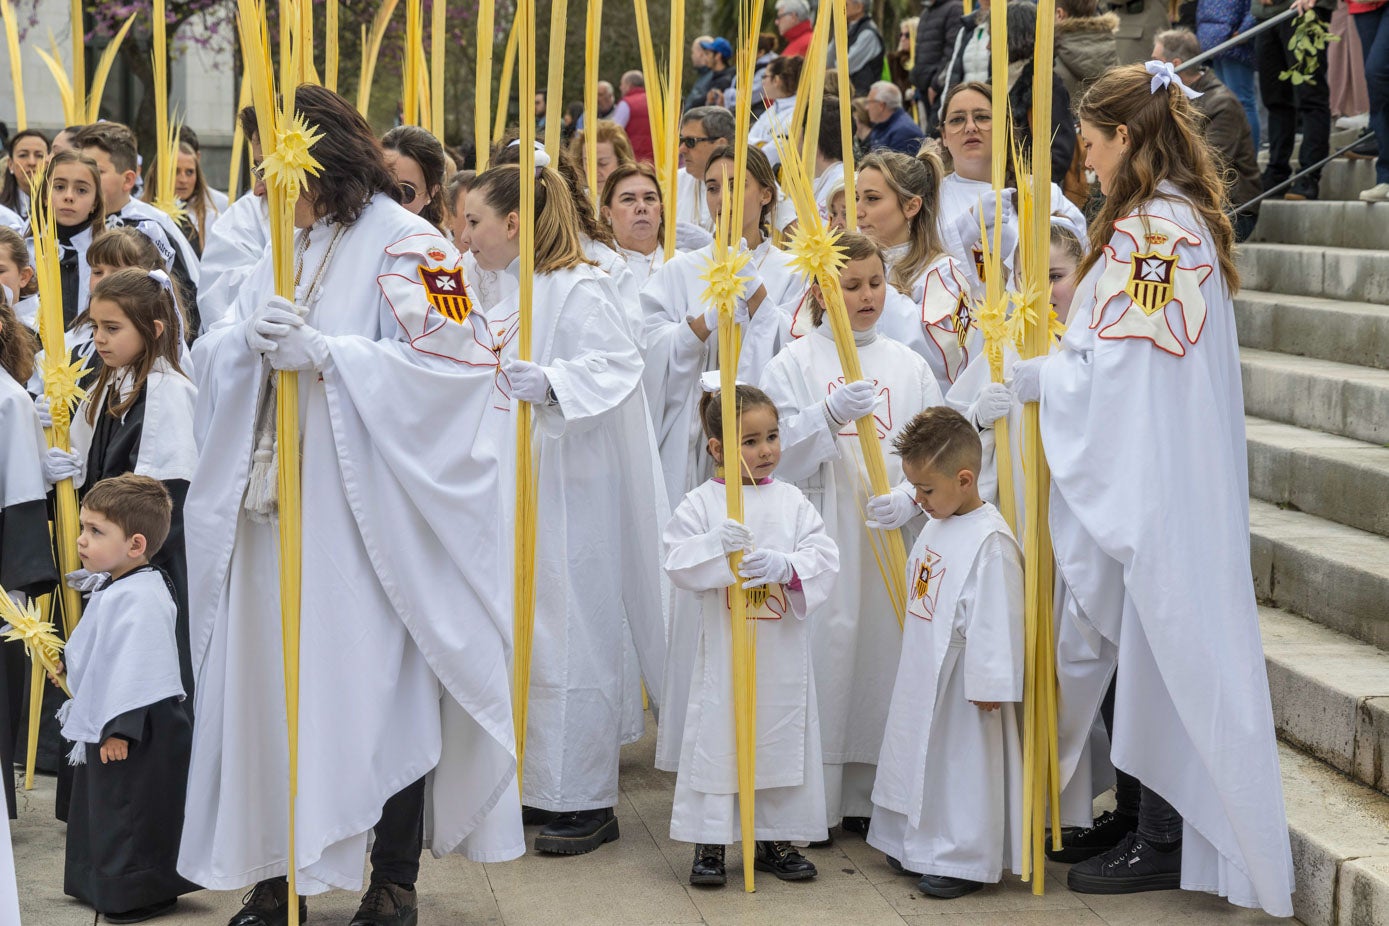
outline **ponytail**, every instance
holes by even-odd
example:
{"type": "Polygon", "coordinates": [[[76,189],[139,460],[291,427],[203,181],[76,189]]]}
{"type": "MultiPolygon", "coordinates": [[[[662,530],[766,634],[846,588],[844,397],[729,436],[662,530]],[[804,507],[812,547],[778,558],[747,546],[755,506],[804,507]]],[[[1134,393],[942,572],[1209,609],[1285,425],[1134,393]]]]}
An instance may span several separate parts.
{"type": "Polygon", "coordinates": [[[870,153],[859,163],[859,170],[874,169],[881,173],[904,211],[911,199],[920,197],[921,207],[909,222],[909,246],[905,257],[895,265],[890,275],[892,286],[909,295],[913,284],[929,265],[944,253],[937,222],[940,209],[940,190],[944,169],[941,159],[933,150],[927,149],[912,157],[898,152],[882,151],[870,153]]]}
{"type": "MultiPolygon", "coordinates": [[[[723,423],[722,404],[720,392],[705,392],[701,397],[698,413],[706,438],[723,441],[723,423]]],[[[780,417],[775,403],[764,391],[754,386],[739,383],[735,389],[735,402],[739,417],[749,409],[761,407],[769,408],[775,416],[780,417]]]]}
{"type": "MultiPolygon", "coordinates": [[[[537,273],[548,273],[563,269],[569,269],[588,262],[582,248],[578,216],[568,186],[562,177],[551,167],[537,169],[535,183],[535,269],[537,273]]],[[[519,212],[521,175],[519,166],[507,164],[490,168],[477,177],[470,192],[479,192],[489,207],[502,216],[519,212]]]]}

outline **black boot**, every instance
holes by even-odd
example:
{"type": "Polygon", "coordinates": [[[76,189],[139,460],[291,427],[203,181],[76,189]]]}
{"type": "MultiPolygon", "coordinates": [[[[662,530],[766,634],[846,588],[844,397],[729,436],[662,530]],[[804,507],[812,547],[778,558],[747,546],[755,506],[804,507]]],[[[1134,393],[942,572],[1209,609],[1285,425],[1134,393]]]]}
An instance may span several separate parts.
{"type": "Polygon", "coordinates": [[[522,820],[524,826],[542,826],[555,821],[560,817],[560,813],[522,805],[522,820]]]}
{"type": "Polygon", "coordinates": [[[780,880],[789,881],[807,880],[815,877],[817,873],[815,866],[786,841],[757,841],[754,864],[755,870],[769,872],[780,880]]]}
{"type": "MultiPolygon", "coordinates": [[[[228,926],[285,926],[288,922],[288,886],[286,878],[273,878],[257,883],[243,898],[243,907],[229,922],[228,926]]],[[[305,897],[299,897],[299,919],[302,924],[307,921],[307,903],[305,897]]]]}
{"type": "Polygon", "coordinates": [[[111,924],[132,924],[146,921],[173,911],[177,905],[177,897],[119,913],[105,913],[101,915],[105,922],[111,924]]]}
{"type": "Polygon", "coordinates": [[[1068,873],[1067,885],[1073,892],[1090,894],[1124,894],[1151,891],[1180,889],[1181,871],[1180,843],[1166,851],[1159,850],[1135,833],[1130,835],[1118,846],[1106,853],[1073,866],[1068,873]]]}
{"type": "Polygon", "coordinates": [[[922,876],[918,884],[918,888],[923,894],[940,899],[954,899],[980,890],[984,885],[980,882],[960,878],[928,874],[922,876]]]}
{"type": "Polygon", "coordinates": [[[696,844],[689,881],[692,886],[722,886],[726,884],[725,845],[703,844],[696,844]]]}
{"type": "Polygon", "coordinates": [[[1095,819],[1092,826],[1070,833],[1063,833],[1061,850],[1053,850],[1049,841],[1046,848],[1046,856],[1054,861],[1070,864],[1081,862],[1111,850],[1137,829],[1137,816],[1121,815],[1114,811],[1107,811],[1095,819]]]}
{"type": "Polygon", "coordinates": [[[358,910],[349,926],[416,926],[418,919],[417,894],[413,885],[382,883],[371,885],[363,897],[358,910]]]}
{"type": "Polygon", "coordinates": [[[841,828],[844,832],[857,834],[866,837],[870,826],[870,817],[855,817],[845,816],[841,822],[841,828]]]}
{"type": "Polygon", "coordinates": [[[539,852],[569,855],[585,854],[619,838],[618,822],[611,807],[597,810],[564,813],[541,829],[535,840],[535,849],[539,852]]]}

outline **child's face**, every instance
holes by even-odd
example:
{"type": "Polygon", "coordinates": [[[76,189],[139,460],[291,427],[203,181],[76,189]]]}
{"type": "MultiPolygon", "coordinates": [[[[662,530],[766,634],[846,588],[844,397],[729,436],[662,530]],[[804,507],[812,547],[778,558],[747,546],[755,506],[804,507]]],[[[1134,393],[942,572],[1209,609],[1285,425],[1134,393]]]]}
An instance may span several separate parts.
{"type": "MultiPolygon", "coordinates": [[[[118,304],[107,299],[93,298],[89,305],[89,314],[94,327],[93,342],[104,364],[112,368],[125,367],[139,360],[147,349],[142,335],[118,304]]],[[[162,333],[162,323],[155,320],[156,333],[162,333]]]]}
{"type": "Polygon", "coordinates": [[[15,263],[5,251],[0,251],[0,284],[9,289],[17,302],[23,288],[29,284],[33,276],[33,268],[26,265],[22,267],[15,263]]]}
{"type": "Polygon", "coordinates": [[[519,254],[519,217],[517,213],[500,214],[487,203],[484,191],[470,190],[466,197],[465,217],[469,247],[481,269],[492,271],[504,271],[519,254]]]}
{"type": "Polygon", "coordinates": [[[866,168],[859,173],[857,191],[857,222],[860,233],[869,236],[883,246],[891,246],[901,244],[909,239],[911,220],[921,208],[921,200],[915,197],[903,207],[896,193],[892,190],[883,174],[875,168],[866,168]]]}
{"type": "Polygon", "coordinates": [[[181,151],[178,157],[175,178],[175,196],[186,203],[193,194],[196,183],[198,164],[196,155],[181,151]]]}
{"type": "Polygon", "coordinates": [[[92,216],[96,206],[98,190],[87,167],[76,163],[63,163],[54,168],[50,183],[50,201],[57,224],[65,226],[77,226],[92,216]]]}
{"type": "Polygon", "coordinates": [[[882,261],[876,255],[848,262],[841,271],[840,280],[849,319],[853,330],[861,332],[871,330],[879,319],[884,309],[886,293],[885,273],[882,261]]]}
{"type": "Polygon", "coordinates": [[[135,171],[131,170],[122,171],[115,166],[109,154],[100,148],[86,147],[82,151],[99,165],[103,197],[109,213],[118,212],[129,201],[131,192],[134,188],[138,179],[135,171]]]}
{"type": "MultiPolygon", "coordinates": [[[[751,241],[761,239],[760,220],[762,209],[773,201],[773,192],[765,188],[749,173],[744,188],[743,235],[751,241]]],[[[705,180],[706,199],[710,215],[717,217],[723,206],[723,197],[725,186],[731,183],[735,164],[731,159],[722,158],[706,167],[705,180]]]]}
{"type": "Polygon", "coordinates": [[[115,272],[118,268],[113,266],[100,263],[93,263],[89,265],[89,290],[108,275],[115,272]]]}
{"type": "Polygon", "coordinates": [[[831,230],[844,230],[847,226],[847,218],[845,204],[845,193],[841,191],[835,194],[831,199],[829,209],[829,226],[831,230]]]}
{"type": "Polygon", "coordinates": [[[1049,269],[1049,278],[1051,285],[1051,306],[1057,312],[1060,323],[1066,323],[1077,287],[1076,272],[1077,264],[1075,258],[1070,254],[1053,247],[1051,254],[1049,269]]]}
{"type": "Polygon", "coordinates": [[[77,542],[79,556],[84,568],[93,573],[110,573],[113,580],[146,563],[146,537],[142,534],[126,535],[118,526],[101,514],[82,507],[79,518],[81,529],[77,542]]]}
{"type": "MultiPolygon", "coordinates": [[[[742,477],[746,484],[771,477],[779,461],[781,454],[778,418],[774,409],[762,405],[744,411],[740,418],[740,425],[742,477]]],[[[720,465],[725,463],[721,440],[712,437],[709,442],[709,452],[720,465]]]]}
{"type": "Polygon", "coordinates": [[[953,475],[928,467],[903,460],[903,472],[916,490],[916,502],[931,518],[938,519],[948,518],[964,509],[971,510],[979,499],[976,475],[968,470],[961,470],[953,475]]]}

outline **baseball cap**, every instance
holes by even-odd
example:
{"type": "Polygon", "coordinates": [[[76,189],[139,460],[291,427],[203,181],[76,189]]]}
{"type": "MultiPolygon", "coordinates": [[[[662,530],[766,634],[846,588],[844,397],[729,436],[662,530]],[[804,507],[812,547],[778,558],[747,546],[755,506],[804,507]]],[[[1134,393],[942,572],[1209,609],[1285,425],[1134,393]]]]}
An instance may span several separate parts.
{"type": "Polygon", "coordinates": [[[720,55],[726,61],[732,60],[734,52],[732,47],[728,40],[722,37],[718,37],[706,42],[702,42],[701,46],[704,50],[714,52],[720,55]]]}

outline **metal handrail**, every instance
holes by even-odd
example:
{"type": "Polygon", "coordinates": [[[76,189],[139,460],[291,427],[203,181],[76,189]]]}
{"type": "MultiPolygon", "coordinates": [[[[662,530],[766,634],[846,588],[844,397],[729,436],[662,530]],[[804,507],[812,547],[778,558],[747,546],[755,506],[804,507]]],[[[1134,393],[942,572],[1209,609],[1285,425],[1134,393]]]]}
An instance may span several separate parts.
{"type": "Polygon", "coordinates": [[[1373,137],[1373,133],[1368,129],[1354,140],[1316,163],[1304,168],[1284,181],[1266,190],[1259,195],[1235,209],[1232,213],[1242,213],[1251,207],[1257,205],[1270,196],[1283,190],[1305,176],[1320,169],[1333,160],[1341,156],[1368,138],[1373,137]]]}
{"type": "Polygon", "coordinates": [[[1224,42],[1185,61],[1175,69],[1179,73],[1193,67],[1203,64],[1217,55],[1250,39],[1262,32],[1272,28],[1295,17],[1299,13],[1291,7],[1283,12],[1269,19],[1264,21],[1244,32],[1234,36],[1224,42]]]}

